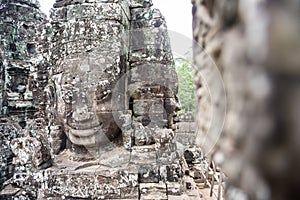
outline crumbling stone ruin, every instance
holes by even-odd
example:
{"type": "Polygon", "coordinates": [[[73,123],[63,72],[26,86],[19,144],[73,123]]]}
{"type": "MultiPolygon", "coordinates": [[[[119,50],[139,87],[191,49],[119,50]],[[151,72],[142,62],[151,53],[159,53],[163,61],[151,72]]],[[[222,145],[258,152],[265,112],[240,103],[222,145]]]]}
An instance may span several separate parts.
{"type": "Polygon", "coordinates": [[[217,198],[221,200],[224,178],[226,183],[225,199],[298,199],[299,177],[297,173],[299,152],[299,58],[299,1],[267,1],[233,0],[229,1],[193,0],[194,58],[196,93],[198,101],[195,121],[187,115],[176,117],[176,112],[181,108],[177,96],[177,79],[165,20],[159,10],[153,9],[151,0],[57,0],[53,7],[49,21],[39,9],[39,3],[35,0],[0,0],[0,152],[0,199],[200,199],[213,198],[217,182],[217,198]],[[197,136],[198,141],[192,141],[197,136]]]}
{"type": "MultiPolygon", "coordinates": [[[[1,117],[0,126],[1,143],[0,150],[1,158],[0,160],[1,170],[0,186],[13,175],[14,167],[12,163],[13,155],[10,147],[11,141],[15,138],[20,137],[21,133],[19,130],[28,126],[33,119],[36,108],[33,98],[33,94],[36,89],[35,83],[38,78],[34,68],[38,65],[38,60],[36,52],[36,41],[34,37],[38,26],[44,21],[46,16],[38,9],[39,5],[37,1],[25,1],[21,0],[11,1],[2,0],[0,3],[0,70],[1,77],[0,84],[0,113],[1,117]]],[[[44,79],[41,75],[38,79],[44,79]]]]}
{"type": "Polygon", "coordinates": [[[299,199],[299,176],[296,171],[299,167],[299,125],[299,91],[299,59],[295,59],[299,53],[299,1],[251,1],[241,0],[225,1],[203,0],[192,0],[193,6],[193,22],[194,38],[198,44],[194,46],[195,76],[198,104],[198,113],[196,119],[201,137],[206,137],[210,140],[214,140],[215,135],[205,135],[210,125],[211,119],[210,113],[214,110],[218,111],[214,116],[220,115],[224,106],[224,96],[221,95],[223,88],[218,86],[211,73],[217,68],[224,83],[226,94],[227,115],[223,131],[217,144],[213,150],[205,153],[214,160],[216,164],[223,169],[229,178],[226,191],[226,199],[299,199]],[[213,99],[209,96],[207,88],[217,93],[218,98],[213,99]],[[201,75],[205,77],[207,83],[206,88],[201,75]]]}
{"type": "Polygon", "coordinates": [[[36,59],[36,46],[35,35],[37,26],[45,20],[45,15],[38,10],[39,4],[35,1],[6,1],[2,0],[1,5],[1,73],[2,77],[1,82],[1,114],[7,116],[24,128],[26,125],[26,121],[33,119],[35,108],[33,104],[34,78],[34,72],[31,68],[35,67],[37,63],[36,59]]]}
{"type": "Polygon", "coordinates": [[[5,44],[1,46],[1,75],[6,77],[2,82],[1,142],[5,144],[1,150],[4,177],[1,181],[1,199],[32,199],[199,199],[201,195],[190,172],[194,165],[200,165],[204,158],[199,149],[186,147],[187,151],[183,154],[184,146],[180,152],[177,146],[175,133],[176,125],[174,119],[180,106],[177,96],[177,78],[165,20],[159,10],[153,9],[151,0],[57,0],[53,6],[49,23],[38,9],[37,1],[23,0],[6,1],[1,0],[1,23],[8,27],[15,22],[27,35],[21,37],[20,47],[15,39],[18,35],[15,29],[1,29],[1,39],[5,44]],[[8,65],[16,62],[20,65],[8,65]],[[8,71],[13,74],[8,76],[8,71]],[[187,162],[184,155],[188,157],[187,162]]]}
{"type": "Polygon", "coordinates": [[[189,146],[195,143],[196,133],[196,125],[193,113],[184,113],[179,115],[176,124],[177,127],[175,131],[176,132],[177,142],[185,146],[189,146]]]}

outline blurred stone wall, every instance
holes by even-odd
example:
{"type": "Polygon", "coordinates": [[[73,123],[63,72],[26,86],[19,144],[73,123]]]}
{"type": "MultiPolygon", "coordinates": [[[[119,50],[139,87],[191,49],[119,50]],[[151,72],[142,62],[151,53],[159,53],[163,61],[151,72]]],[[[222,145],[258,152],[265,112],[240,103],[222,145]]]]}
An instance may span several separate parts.
{"type": "Polygon", "coordinates": [[[206,152],[225,172],[229,178],[226,193],[227,199],[295,199],[299,198],[299,176],[297,172],[299,165],[299,122],[300,107],[299,102],[299,52],[300,48],[299,41],[299,15],[300,5],[299,1],[224,0],[220,1],[208,0],[192,0],[193,6],[193,26],[195,43],[194,47],[195,81],[197,93],[198,105],[197,124],[200,138],[206,137],[210,140],[214,140],[217,135],[206,135],[210,126],[218,126],[213,119],[222,113],[222,109],[226,104],[226,120],[221,136],[212,151],[206,152]],[[214,99],[209,95],[209,90],[218,94],[222,94],[222,87],[213,83],[217,81],[213,76],[206,76],[216,69],[220,72],[227,98],[221,95],[214,99]],[[212,111],[217,109],[217,113],[212,111]]]}

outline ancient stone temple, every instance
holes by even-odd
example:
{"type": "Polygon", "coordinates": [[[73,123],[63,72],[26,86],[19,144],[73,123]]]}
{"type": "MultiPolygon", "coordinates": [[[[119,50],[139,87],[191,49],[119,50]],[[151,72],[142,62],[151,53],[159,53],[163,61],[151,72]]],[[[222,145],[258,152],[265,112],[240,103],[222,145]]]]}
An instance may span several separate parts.
{"type": "Polygon", "coordinates": [[[45,20],[45,15],[38,10],[39,4],[37,1],[1,1],[1,73],[2,77],[1,88],[1,114],[6,116],[15,122],[19,123],[20,126],[25,127],[28,120],[33,119],[35,108],[33,104],[33,97],[35,73],[33,69],[37,63],[36,50],[36,44],[35,36],[37,27],[45,20]]]}
{"type": "Polygon", "coordinates": [[[30,1],[22,0],[10,1],[2,0],[0,3],[0,70],[1,77],[0,84],[0,111],[1,119],[0,123],[1,145],[0,149],[1,155],[0,161],[1,167],[0,187],[13,173],[14,169],[12,162],[13,155],[10,146],[10,142],[15,138],[20,136],[22,128],[28,127],[33,119],[37,107],[34,103],[33,94],[36,90],[36,80],[45,78],[43,76],[37,77],[36,68],[39,62],[36,50],[37,44],[35,37],[39,24],[43,23],[45,19],[45,15],[38,10],[39,4],[37,1],[30,1]]]}
{"type": "Polygon", "coordinates": [[[1,57],[1,73],[5,78],[2,85],[2,116],[9,119],[1,121],[1,141],[6,144],[4,151],[10,151],[3,165],[9,174],[3,181],[1,198],[34,199],[200,199],[200,194],[190,172],[194,165],[201,165],[203,157],[199,149],[188,149],[186,153],[188,160],[184,158],[183,150],[178,151],[175,132],[176,126],[174,118],[180,107],[177,95],[177,79],[165,19],[158,9],[153,9],[151,0],[57,0],[51,11],[50,21],[46,22],[38,9],[38,3],[31,1],[16,1],[11,2],[1,1],[1,23],[7,25],[8,29],[1,29],[1,37],[5,37],[1,57]],[[18,31],[23,30],[31,36],[25,41],[17,41],[18,31]],[[18,18],[22,9],[30,9],[34,11],[22,15],[26,23],[18,18]],[[15,22],[20,29],[9,29],[15,22]],[[26,126],[19,127],[20,122],[26,122],[26,126]],[[16,121],[13,115],[21,119],[16,121]]]}

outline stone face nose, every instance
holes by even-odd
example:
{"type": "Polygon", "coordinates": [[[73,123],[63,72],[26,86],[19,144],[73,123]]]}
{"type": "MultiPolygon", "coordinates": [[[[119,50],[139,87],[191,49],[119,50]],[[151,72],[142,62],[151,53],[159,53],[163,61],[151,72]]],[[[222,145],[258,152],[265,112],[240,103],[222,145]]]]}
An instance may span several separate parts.
{"type": "Polygon", "coordinates": [[[85,105],[81,106],[79,106],[75,108],[74,108],[73,112],[72,117],[76,122],[82,122],[92,119],[93,113],[89,111],[87,106],[85,105]]]}

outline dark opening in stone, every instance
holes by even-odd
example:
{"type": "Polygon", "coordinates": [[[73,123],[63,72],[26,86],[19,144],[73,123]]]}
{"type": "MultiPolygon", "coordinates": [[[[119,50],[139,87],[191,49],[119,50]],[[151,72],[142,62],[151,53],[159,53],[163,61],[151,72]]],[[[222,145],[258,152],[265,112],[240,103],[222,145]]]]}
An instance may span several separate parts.
{"type": "Polygon", "coordinates": [[[34,54],[35,52],[35,45],[33,44],[27,43],[27,52],[30,54],[34,54]]]}
{"type": "Polygon", "coordinates": [[[13,53],[14,52],[17,50],[16,45],[15,43],[10,43],[10,49],[13,53]]]}

